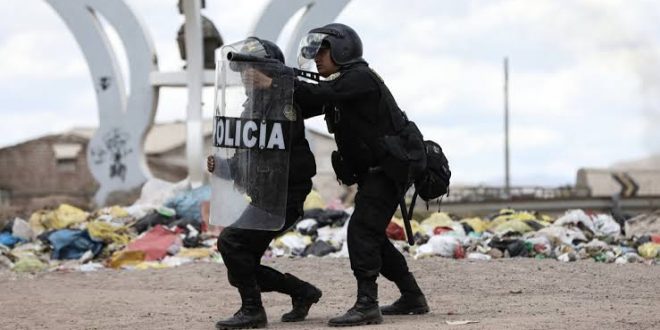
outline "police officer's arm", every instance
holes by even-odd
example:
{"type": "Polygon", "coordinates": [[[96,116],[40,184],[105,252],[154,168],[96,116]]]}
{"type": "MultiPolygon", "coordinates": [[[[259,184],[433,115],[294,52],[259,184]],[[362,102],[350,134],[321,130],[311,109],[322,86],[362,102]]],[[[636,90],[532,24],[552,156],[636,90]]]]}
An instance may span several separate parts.
{"type": "Polygon", "coordinates": [[[317,84],[308,83],[296,80],[295,85],[294,98],[303,110],[303,118],[309,118],[323,114],[323,106],[328,103],[333,102],[338,102],[355,99],[366,96],[371,93],[378,92],[378,86],[369,75],[367,71],[345,71],[338,79],[331,81],[322,81],[317,84]]]}

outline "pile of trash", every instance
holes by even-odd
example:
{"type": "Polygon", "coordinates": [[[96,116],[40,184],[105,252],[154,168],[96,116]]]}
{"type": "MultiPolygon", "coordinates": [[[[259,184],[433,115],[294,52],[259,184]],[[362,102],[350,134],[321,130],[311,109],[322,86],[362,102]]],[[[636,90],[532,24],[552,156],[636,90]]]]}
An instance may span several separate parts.
{"type": "MultiPolygon", "coordinates": [[[[413,220],[412,225],[416,246],[410,248],[409,252],[416,258],[438,255],[446,257],[485,260],[514,257],[529,257],[539,259],[550,258],[565,262],[587,259],[592,259],[599,262],[624,264],[637,262],[656,263],[660,260],[660,211],[635,217],[626,221],[623,228],[611,215],[586,212],[582,210],[570,210],[556,219],[549,216],[530,212],[505,209],[490,217],[482,218],[460,218],[444,213],[435,213],[418,223],[413,220]]],[[[388,229],[388,234],[391,239],[401,240],[402,223],[398,219],[394,219],[388,229]]]]}
{"type": "Polygon", "coordinates": [[[214,248],[218,233],[209,230],[208,222],[202,219],[202,212],[210,197],[210,188],[206,186],[189,190],[186,183],[172,184],[157,179],[146,183],[142,190],[141,198],[130,207],[113,206],[90,212],[65,204],[51,210],[41,210],[34,213],[27,219],[15,218],[0,229],[0,269],[7,268],[17,272],[32,272],[62,270],[91,271],[106,268],[122,268],[141,269],[173,267],[198,260],[221,261],[221,257],[214,248]]]}
{"type": "MultiPolygon", "coordinates": [[[[588,213],[582,210],[570,210],[558,218],[524,211],[505,209],[489,217],[462,218],[437,211],[421,221],[412,220],[411,224],[415,245],[408,246],[403,221],[397,217],[393,218],[386,230],[387,236],[401,252],[415,258],[438,256],[459,259],[465,258],[483,260],[514,257],[549,258],[565,262],[586,259],[592,259],[599,262],[626,264],[638,262],[653,264],[660,262],[660,211],[640,215],[625,222],[624,228],[609,214],[588,213]]],[[[270,255],[279,256],[315,256],[348,257],[346,234],[351,208],[344,211],[317,209],[305,212],[305,218],[296,225],[294,230],[279,237],[271,244],[270,255]]]]}
{"type": "MultiPolygon", "coordinates": [[[[41,210],[34,213],[27,219],[15,218],[0,228],[0,270],[4,268],[19,272],[60,271],[93,271],[106,268],[121,269],[142,269],[171,267],[197,261],[222,263],[222,259],[216,248],[216,241],[221,229],[208,224],[210,188],[206,186],[190,190],[185,183],[174,184],[152,179],[143,186],[141,198],[129,207],[111,206],[90,212],[65,204],[51,210],[41,210]]],[[[415,245],[407,246],[403,221],[394,217],[386,230],[389,239],[404,253],[414,258],[436,256],[485,260],[514,257],[550,258],[565,262],[586,259],[609,263],[638,263],[657,264],[660,260],[660,211],[639,215],[619,224],[611,215],[572,210],[557,218],[542,214],[506,209],[488,217],[463,218],[450,214],[437,212],[420,221],[411,221],[415,245]]],[[[312,192],[305,202],[303,218],[290,229],[271,242],[264,257],[348,257],[346,236],[352,208],[345,208],[338,201],[326,206],[318,193],[312,192]]]]}

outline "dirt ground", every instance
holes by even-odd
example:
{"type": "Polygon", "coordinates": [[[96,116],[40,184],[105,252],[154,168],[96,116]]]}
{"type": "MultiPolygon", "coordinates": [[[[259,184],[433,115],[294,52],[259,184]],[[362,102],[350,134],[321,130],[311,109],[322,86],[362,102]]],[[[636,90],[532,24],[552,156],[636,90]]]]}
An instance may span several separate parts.
{"type": "MultiPolygon", "coordinates": [[[[660,329],[660,267],[640,264],[617,265],[590,262],[562,263],[553,260],[505,259],[486,261],[454,260],[439,258],[409,260],[410,267],[417,276],[433,311],[428,315],[387,317],[382,325],[367,327],[375,329],[660,329]],[[448,325],[446,321],[469,320],[479,322],[467,325],[448,325]]],[[[90,273],[47,273],[32,275],[0,272],[0,329],[213,329],[215,321],[232,314],[238,308],[238,293],[227,284],[225,266],[213,263],[197,263],[169,269],[137,271],[104,270],[90,273]]],[[[311,258],[265,260],[268,265],[285,272],[291,272],[314,283],[323,290],[323,298],[311,310],[307,320],[299,323],[282,323],[279,316],[290,308],[290,298],[276,293],[265,293],[263,299],[271,329],[324,329],[328,319],[345,311],[354,301],[355,284],[351,276],[348,259],[311,258]]],[[[380,303],[389,303],[397,297],[396,286],[384,279],[379,279],[380,303]]]]}

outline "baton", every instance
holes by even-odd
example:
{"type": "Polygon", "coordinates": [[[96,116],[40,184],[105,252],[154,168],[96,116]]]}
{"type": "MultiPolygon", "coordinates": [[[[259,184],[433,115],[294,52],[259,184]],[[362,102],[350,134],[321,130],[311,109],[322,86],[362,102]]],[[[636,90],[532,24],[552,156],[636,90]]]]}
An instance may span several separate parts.
{"type": "Polygon", "coordinates": [[[405,199],[403,196],[400,202],[400,206],[403,219],[404,226],[406,234],[407,240],[410,246],[414,245],[414,239],[410,221],[410,217],[412,214],[412,206],[410,210],[410,215],[406,210],[405,203],[405,199]]]}

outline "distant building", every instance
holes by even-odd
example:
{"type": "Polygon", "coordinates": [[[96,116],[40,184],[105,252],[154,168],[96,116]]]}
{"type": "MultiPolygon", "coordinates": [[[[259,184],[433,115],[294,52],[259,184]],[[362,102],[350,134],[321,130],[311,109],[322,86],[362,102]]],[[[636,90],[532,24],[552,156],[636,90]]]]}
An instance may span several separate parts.
{"type": "Polygon", "coordinates": [[[31,200],[51,196],[66,196],[81,204],[86,204],[97,188],[97,184],[88,169],[84,151],[89,140],[75,134],[68,133],[66,134],[45,136],[16,145],[0,149],[0,199],[3,206],[13,205],[22,206],[27,205],[31,200]]]}
{"type": "MultiPolygon", "coordinates": [[[[87,166],[86,152],[87,144],[93,135],[94,128],[77,128],[65,133],[46,136],[0,149],[0,206],[26,206],[36,199],[54,196],[64,197],[81,205],[89,204],[98,187],[87,166]]],[[[145,144],[145,152],[147,156],[147,163],[154,177],[173,182],[179,181],[187,177],[186,143],[186,125],[183,121],[166,124],[155,124],[148,134],[145,144]]],[[[330,161],[330,154],[336,147],[331,135],[307,128],[306,135],[317,162],[317,175],[313,178],[314,186],[326,200],[342,196],[346,191],[337,183],[330,161]]],[[[206,120],[203,126],[205,150],[211,151],[212,121],[206,120]]]]}
{"type": "Polygon", "coordinates": [[[606,169],[596,169],[588,168],[580,169],[577,174],[576,184],[576,188],[588,188],[592,197],[610,197],[614,195],[620,195],[623,197],[641,197],[660,196],[660,155],[656,155],[646,158],[618,163],[606,169]]]}

